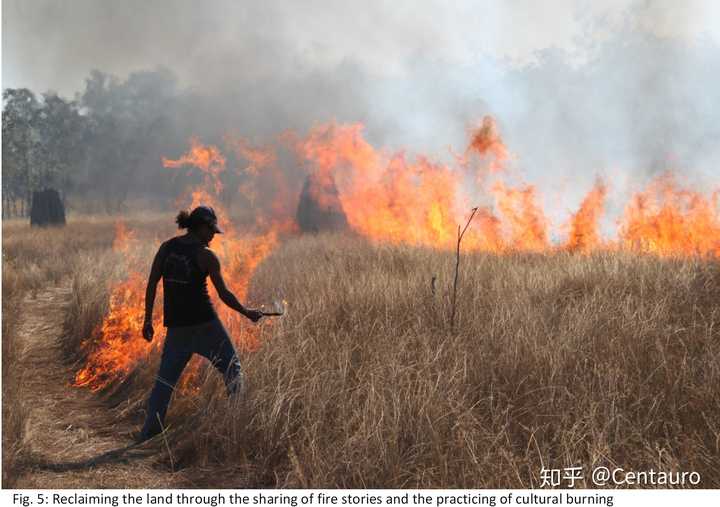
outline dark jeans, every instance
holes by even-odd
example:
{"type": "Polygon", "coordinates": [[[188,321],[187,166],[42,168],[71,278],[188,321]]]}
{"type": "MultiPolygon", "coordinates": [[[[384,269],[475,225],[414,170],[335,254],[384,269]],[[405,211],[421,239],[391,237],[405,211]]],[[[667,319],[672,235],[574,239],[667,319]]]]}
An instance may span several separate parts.
{"type": "Polygon", "coordinates": [[[168,328],[157,378],[148,402],[148,413],[142,432],[142,438],[148,438],[162,431],[166,412],[174,388],[192,354],[197,353],[208,359],[223,376],[229,394],[232,394],[241,388],[242,372],[240,364],[230,338],[222,323],[217,319],[199,325],[168,328]]]}

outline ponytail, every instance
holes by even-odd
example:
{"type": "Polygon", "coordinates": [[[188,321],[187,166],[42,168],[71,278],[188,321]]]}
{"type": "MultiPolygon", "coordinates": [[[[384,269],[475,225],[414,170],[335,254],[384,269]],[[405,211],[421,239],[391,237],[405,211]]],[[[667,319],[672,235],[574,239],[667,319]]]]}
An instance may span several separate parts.
{"type": "Polygon", "coordinates": [[[178,214],[175,220],[177,224],[179,229],[188,229],[190,226],[190,213],[185,210],[181,210],[178,214]]]}

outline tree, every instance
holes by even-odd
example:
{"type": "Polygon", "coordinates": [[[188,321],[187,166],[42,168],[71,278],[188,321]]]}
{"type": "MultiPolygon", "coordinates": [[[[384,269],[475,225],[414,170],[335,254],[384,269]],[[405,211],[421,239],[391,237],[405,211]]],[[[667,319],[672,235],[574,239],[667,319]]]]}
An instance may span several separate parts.
{"type": "MultiPolygon", "coordinates": [[[[73,192],[91,200],[96,196],[107,212],[121,211],[130,192],[148,193],[166,186],[166,173],[160,163],[163,156],[178,149],[178,115],[182,113],[175,77],[165,69],[131,73],[125,81],[96,70],[92,71],[85,84],[85,89],[71,101],[49,92],[37,97],[29,89],[6,89],[3,93],[3,157],[5,164],[3,174],[3,214],[17,214],[16,203],[21,202],[20,214],[26,215],[32,192],[52,188],[60,190],[63,200],[73,192]]],[[[187,138],[182,134],[182,145],[187,138]]]]}
{"type": "Polygon", "coordinates": [[[7,89],[3,91],[3,105],[2,126],[3,144],[2,148],[3,166],[2,186],[3,190],[3,216],[25,215],[29,205],[30,193],[37,178],[33,164],[33,156],[38,141],[34,129],[35,118],[40,106],[34,94],[26,88],[19,89],[7,89]],[[20,201],[20,211],[16,208],[18,200],[20,201]]]}
{"type": "Polygon", "coordinates": [[[45,93],[39,101],[29,89],[6,89],[3,93],[3,160],[5,164],[3,179],[4,203],[4,216],[18,214],[15,205],[19,198],[21,202],[20,215],[25,215],[33,191],[49,188],[60,189],[64,198],[85,155],[86,118],[81,115],[75,102],[66,100],[53,93],[45,93]]]}
{"type": "Polygon", "coordinates": [[[42,107],[38,110],[35,120],[35,128],[38,133],[39,141],[38,145],[37,168],[43,186],[61,189],[63,199],[78,177],[79,170],[86,155],[86,143],[87,125],[86,118],[79,113],[77,103],[63,99],[55,94],[48,93],[43,95],[42,107]]]}
{"type": "Polygon", "coordinates": [[[175,78],[168,70],[134,72],[123,82],[114,77],[96,70],[92,71],[83,93],[78,96],[78,102],[88,119],[88,144],[91,148],[88,157],[87,186],[101,193],[107,211],[120,211],[127,196],[137,182],[147,185],[147,178],[136,178],[141,168],[158,166],[162,156],[161,141],[167,138],[169,124],[168,115],[173,111],[177,94],[175,78]]]}

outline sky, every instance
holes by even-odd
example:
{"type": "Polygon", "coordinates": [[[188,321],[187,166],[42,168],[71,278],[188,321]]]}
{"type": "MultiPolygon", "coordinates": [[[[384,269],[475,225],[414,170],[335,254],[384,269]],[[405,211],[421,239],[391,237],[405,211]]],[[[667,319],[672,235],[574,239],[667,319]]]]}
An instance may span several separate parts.
{"type": "Polygon", "coordinates": [[[91,68],[99,68],[118,75],[160,64],[175,70],[187,84],[207,85],[208,78],[215,81],[283,72],[330,68],[351,60],[372,76],[402,75],[419,55],[446,65],[471,63],[481,54],[518,63],[531,62],[538,51],[559,47],[580,58],[617,29],[633,30],[694,42],[705,37],[720,42],[720,4],[712,1],[700,2],[607,0],[600,2],[586,0],[453,2],[400,0],[392,2],[376,1],[299,2],[269,1],[258,2],[170,0],[126,0],[120,3],[106,0],[2,0],[3,87],[25,86],[38,90],[53,89],[68,95],[79,89],[91,68]]]}
{"type": "Polygon", "coordinates": [[[2,0],[2,87],[28,87],[39,92],[52,89],[69,98],[82,89],[91,68],[126,77],[130,72],[162,66],[174,72],[182,86],[207,96],[205,121],[220,130],[235,128],[249,137],[263,137],[287,128],[305,129],[328,120],[362,122],[372,143],[443,158],[465,146],[468,128],[486,114],[494,115],[521,176],[544,187],[544,198],[560,203],[560,209],[572,209],[599,174],[615,186],[619,207],[626,187],[669,168],[678,171],[693,184],[717,183],[720,158],[718,116],[720,108],[720,2],[704,1],[557,0],[542,2],[527,0],[462,2],[422,1],[257,1],[126,0],[122,2],[94,0],[2,0]]]}

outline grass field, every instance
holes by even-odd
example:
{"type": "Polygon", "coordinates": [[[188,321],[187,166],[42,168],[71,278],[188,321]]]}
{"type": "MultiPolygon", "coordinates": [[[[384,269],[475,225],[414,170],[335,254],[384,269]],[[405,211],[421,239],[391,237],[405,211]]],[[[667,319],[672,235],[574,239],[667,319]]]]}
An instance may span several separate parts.
{"type": "MultiPolygon", "coordinates": [[[[449,322],[454,253],[372,243],[350,235],[290,236],[262,263],[251,281],[250,304],[265,302],[280,291],[289,304],[287,316],[261,328],[261,348],[241,355],[248,383],[245,399],[227,400],[219,375],[203,367],[195,387],[176,394],[168,415],[169,431],[165,440],[148,444],[154,449],[149,470],[193,476],[194,486],[503,488],[540,486],[540,468],[619,466],[629,470],[697,471],[702,477],[701,487],[720,488],[720,266],[717,261],[661,258],[621,253],[574,254],[467,254],[462,257],[455,332],[449,322]]],[[[64,324],[57,329],[65,360],[49,367],[66,370],[68,384],[83,361],[80,343],[92,335],[107,310],[108,286],[122,274],[122,257],[111,249],[114,233],[111,219],[79,217],[62,230],[31,230],[22,223],[3,223],[3,486],[11,486],[18,477],[34,473],[32,460],[22,453],[35,436],[26,429],[21,376],[23,345],[16,324],[24,316],[23,296],[48,286],[73,286],[64,324]]],[[[111,417],[88,423],[88,431],[125,435],[142,423],[144,404],[158,366],[157,353],[140,362],[126,381],[96,394],[111,417]]],[[[146,221],[130,220],[130,228],[173,235],[170,216],[146,221]]],[[[103,468],[116,488],[127,485],[128,478],[109,463],[103,468]]],[[[159,243],[154,238],[147,243],[149,257],[159,243]]],[[[79,414],[58,414],[70,424],[79,414]]],[[[588,478],[575,486],[593,487],[588,478]]]]}

